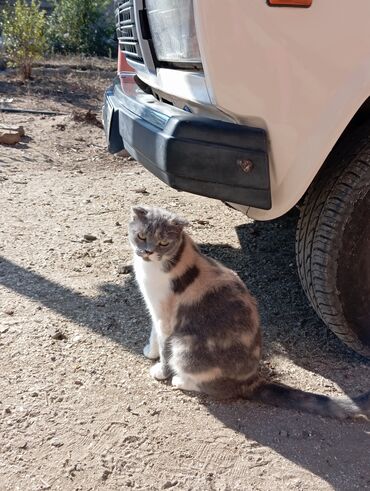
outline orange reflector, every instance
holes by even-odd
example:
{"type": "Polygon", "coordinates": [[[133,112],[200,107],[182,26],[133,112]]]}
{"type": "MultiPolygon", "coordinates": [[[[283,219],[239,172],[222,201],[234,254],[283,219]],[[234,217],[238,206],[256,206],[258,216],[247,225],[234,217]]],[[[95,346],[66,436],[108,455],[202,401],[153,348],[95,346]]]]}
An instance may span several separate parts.
{"type": "Polygon", "coordinates": [[[285,6],[304,7],[310,7],[312,3],[312,0],[268,0],[268,4],[271,6],[285,6]]]}

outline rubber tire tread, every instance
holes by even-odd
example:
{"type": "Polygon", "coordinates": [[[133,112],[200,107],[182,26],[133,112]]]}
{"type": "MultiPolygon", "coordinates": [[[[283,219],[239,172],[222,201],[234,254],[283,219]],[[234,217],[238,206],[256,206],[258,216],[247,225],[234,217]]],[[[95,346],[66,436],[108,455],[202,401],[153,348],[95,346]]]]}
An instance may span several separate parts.
{"type": "Polygon", "coordinates": [[[338,247],[342,242],[341,240],[345,225],[350,218],[354,206],[357,201],[366,195],[370,188],[370,124],[368,123],[348,134],[338,143],[329,156],[322,171],[313,182],[307,193],[302,206],[298,223],[296,237],[296,257],[299,275],[303,288],[310,302],[317,313],[327,326],[346,344],[363,356],[370,357],[370,347],[363,344],[345,318],[336,287],[338,247]]]}

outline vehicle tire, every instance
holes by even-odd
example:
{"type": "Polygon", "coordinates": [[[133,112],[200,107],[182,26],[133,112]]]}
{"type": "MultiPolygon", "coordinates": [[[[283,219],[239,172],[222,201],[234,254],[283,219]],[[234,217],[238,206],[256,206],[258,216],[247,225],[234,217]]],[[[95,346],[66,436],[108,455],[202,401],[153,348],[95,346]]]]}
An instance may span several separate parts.
{"type": "Polygon", "coordinates": [[[306,294],[317,313],[328,327],[346,344],[362,355],[370,358],[370,124],[359,128],[337,144],[327,161],[324,169],[310,187],[301,208],[296,237],[296,255],[300,279],[306,294]]]}

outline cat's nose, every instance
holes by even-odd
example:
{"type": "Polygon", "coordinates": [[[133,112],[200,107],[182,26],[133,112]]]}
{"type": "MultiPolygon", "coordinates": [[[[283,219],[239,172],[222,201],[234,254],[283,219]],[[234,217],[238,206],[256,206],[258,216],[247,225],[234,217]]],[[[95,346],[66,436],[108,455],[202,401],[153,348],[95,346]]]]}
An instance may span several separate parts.
{"type": "Polygon", "coordinates": [[[148,255],[150,255],[155,251],[145,249],[145,253],[148,255]]]}

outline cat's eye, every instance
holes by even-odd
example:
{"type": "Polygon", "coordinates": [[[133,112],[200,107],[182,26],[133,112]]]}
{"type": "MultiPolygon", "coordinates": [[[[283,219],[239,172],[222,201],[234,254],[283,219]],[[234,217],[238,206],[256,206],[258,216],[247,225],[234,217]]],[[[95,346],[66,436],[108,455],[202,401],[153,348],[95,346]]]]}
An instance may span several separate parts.
{"type": "Polygon", "coordinates": [[[159,244],[160,246],[165,247],[169,245],[169,242],[167,241],[160,241],[159,244]]]}
{"type": "Polygon", "coordinates": [[[137,236],[140,240],[144,241],[146,238],[143,234],[139,233],[137,236]]]}

